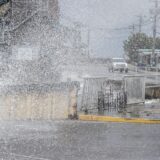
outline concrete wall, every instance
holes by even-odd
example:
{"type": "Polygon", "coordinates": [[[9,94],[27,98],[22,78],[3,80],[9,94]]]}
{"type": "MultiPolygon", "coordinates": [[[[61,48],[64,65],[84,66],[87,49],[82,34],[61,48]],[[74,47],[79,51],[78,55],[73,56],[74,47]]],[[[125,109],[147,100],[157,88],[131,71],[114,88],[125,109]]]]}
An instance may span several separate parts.
{"type": "Polygon", "coordinates": [[[67,88],[53,91],[45,92],[47,91],[40,93],[40,92],[22,93],[13,93],[5,94],[0,96],[0,119],[3,120],[25,120],[30,119],[35,120],[44,119],[42,120],[59,119],[67,119],[69,115],[74,115],[76,112],[77,94],[77,90],[76,86],[71,88],[67,88]]]}
{"type": "Polygon", "coordinates": [[[146,88],[145,93],[146,100],[147,99],[159,99],[160,97],[160,86],[158,87],[154,87],[146,88]]]}

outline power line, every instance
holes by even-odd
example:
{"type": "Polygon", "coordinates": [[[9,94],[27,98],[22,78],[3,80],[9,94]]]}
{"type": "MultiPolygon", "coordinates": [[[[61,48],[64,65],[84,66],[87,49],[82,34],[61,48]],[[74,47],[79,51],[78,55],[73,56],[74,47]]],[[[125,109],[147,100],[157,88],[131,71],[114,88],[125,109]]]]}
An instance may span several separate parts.
{"type": "MultiPolygon", "coordinates": [[[[114,28],[100,27],[90,27],[90,30],[97,30],[112,31],[127,30],[131,29],[128,27],[122,27],[114,28]]],[[[88,25],[86,24],[81,23],[83,22],[79,22],[70,18],[71,17],[64,16],[66,15],[61,14],[61,18],[63,18],[63,19],[68,21],[74,25],[77,23],[79,23],[80,24],[82,28],[88,28],[88,25]]]]}
{"type": "Polygon", "coordinates": [[[132,30],[132,33],[135,33],[138,26],[139,30],[139,31],[142,30],[143,25],[144,26],[150,25],[152,23],[151,20],[152,19],[145,20],[144,22],[144,19],[141,23],[141,25],[139,24],[135,24],[131,26],[119,27],[114,28],[100,27],[88,27],[89,26],[88,25],[81,22],[76,22],[78,21],[71,19],[73,18],[68,17],[65,15],[61,14],[61,18],[69,22],[74,25],[78,23],[81,28],[86,28],[86,29],[88,33],[88,28],[89,28],[90,32],[95,31],[93,30],[97,31],[96,30],[100,31],[111,32],[116,32],[117,35],[117,32],[124,32],[132,30]],[[140,28],[141,26],[141,30],[140,28]]]}

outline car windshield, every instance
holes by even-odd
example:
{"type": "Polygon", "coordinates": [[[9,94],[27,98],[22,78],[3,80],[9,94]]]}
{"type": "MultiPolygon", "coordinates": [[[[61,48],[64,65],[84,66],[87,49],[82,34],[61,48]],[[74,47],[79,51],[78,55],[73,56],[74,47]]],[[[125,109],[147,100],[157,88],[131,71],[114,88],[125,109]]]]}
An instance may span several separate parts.
{"type": "Polygon", "coordinates": [[[112,62],[125,62],[125,60],[121,58],[116,58],[118,59],[112,59],[112,62]]]}

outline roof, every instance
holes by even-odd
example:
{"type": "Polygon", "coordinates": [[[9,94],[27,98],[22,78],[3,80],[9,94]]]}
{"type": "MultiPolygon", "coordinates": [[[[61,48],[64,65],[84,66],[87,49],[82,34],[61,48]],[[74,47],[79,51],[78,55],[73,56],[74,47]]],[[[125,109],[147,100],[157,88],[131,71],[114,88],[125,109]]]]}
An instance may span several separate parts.
{"type": "MultiPolygon", "coordinates": [[[[151,49],[140,49],[138,50],[140,54],[149,55],[153,53],[153,50],[151,49]]],[[[155,49],[155,54],[160,54],[160,49],[155,49]]]]}
{"type": "Polygon", "coordinates": [[[125,59],[123,58],[111,58],[114,59],[125,59]]]}

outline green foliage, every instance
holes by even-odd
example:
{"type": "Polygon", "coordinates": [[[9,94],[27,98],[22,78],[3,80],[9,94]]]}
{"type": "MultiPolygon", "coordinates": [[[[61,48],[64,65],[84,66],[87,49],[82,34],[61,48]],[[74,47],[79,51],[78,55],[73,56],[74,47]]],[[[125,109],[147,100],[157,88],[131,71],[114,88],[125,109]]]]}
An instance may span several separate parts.
{"type": "MultiPolygon", "coordinates": [[[[125,53],[128,57],[131,63],[132,62],[138,62],[138,50],[141,49],[152,49],[153,39],[153,38],[148,36],[144,33],[135,33],[137,34],[133,34],[127,38],[129,39],[124,41],[124,46],[123,46],[125,53]]],[[[160,49],[160,38],[157,38],[156,41],[156,49],[160,49]]]]}

